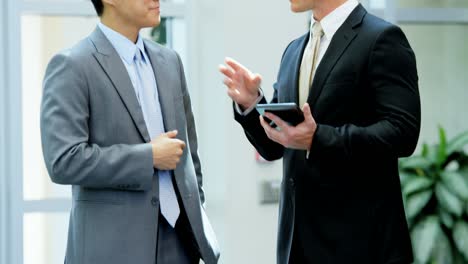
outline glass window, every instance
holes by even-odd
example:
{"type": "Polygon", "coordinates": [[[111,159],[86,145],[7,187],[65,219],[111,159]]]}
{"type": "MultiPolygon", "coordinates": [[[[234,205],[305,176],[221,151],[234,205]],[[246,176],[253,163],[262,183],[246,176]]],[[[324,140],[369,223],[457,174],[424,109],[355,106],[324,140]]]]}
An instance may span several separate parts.
{"type": "Polygon", "coordinates": [[[56,264],[63,263],[66,250],[68,228],[69,214],[67,213],[29,213],[24,215],[23,223],[24,225],[23,239],[24,253],[24,264],[56,264]]]}
{"type": "Polygon", "coordinates": [[[425,141],[433,142],[437,140],[437,127],[439,124],[446,129],[450,137],[463,131],[466,129],[466,121],[462,116],[466,111],[466,95],[468,79],[468,63],[468,49],[466,49],[466,43],[468,43],[468,25],[456,24],[451,25],[445,24],[423,24],[419,25],[411,24],[403,24],[401,26],[408,38],[411,45],[415,52],[417,61],[418,73],[420,78],[419,85],[422,107],[422,117],[421,138],[420,142],[425,141]]]}
{"type": "Polygon", "coordinates": [[[186,49],[186,26],[185,19],[181,18],[167,17],[163,17],[159,26],[154,28],[144,29],[140,32],[145,38],[150,39],[160,44],[168,47],[173,49],[178,52],[181,57],[182,61],[186,68],[186,56],[187,58],[186,49]]]}
{"type": "Polygon", "coordinates": [[[382,9],[386,7],[386,0],[369,0],[369,4],[370,8],[375,9],[382,9]]]}
{"type": "Polygon", "coordinates": [[[61,50],[70,47],[81,39],[90,34],[95,27],[97,21],[97,17],[69,17],[24,15],[21,20],[22,54],[22,104],[23,148],[23,185],[24,199],[29,200],[64,197],[70,197],[70,187],[53,184],[50,180],[43,160],[40,136],[40,122],[39,118],[40,104],[42,93],[42,83],[47,65],[52,56],[61,50]]]}
{"type": "Polygon", "coordinates": [[[398,0],[398,7],[409,8],[415,8],[419,7],[424,8],[468,8],[468,1],[464,0],[410,0],[412,1],[404,0],[398,0]]]}

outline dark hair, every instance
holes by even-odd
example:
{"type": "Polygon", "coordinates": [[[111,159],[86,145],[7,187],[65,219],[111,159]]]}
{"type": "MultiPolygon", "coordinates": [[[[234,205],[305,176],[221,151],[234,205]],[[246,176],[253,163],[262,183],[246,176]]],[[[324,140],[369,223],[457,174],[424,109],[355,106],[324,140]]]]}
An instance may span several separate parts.
{"type": "Polygon", "coordinates": [[[101,16],[103,12],[104,7],[102,1],[103,0],[91,0],[93,4],[98,15],[99,16],[101,16]]]}

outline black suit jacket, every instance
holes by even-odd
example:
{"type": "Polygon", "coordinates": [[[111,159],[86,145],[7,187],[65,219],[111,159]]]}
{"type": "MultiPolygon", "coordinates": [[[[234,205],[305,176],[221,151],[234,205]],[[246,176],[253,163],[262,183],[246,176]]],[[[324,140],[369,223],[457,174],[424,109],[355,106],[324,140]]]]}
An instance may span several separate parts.
{"type": "MultiPolygon", "coordinates": [[[[371,264],[402,262],[411,263],[413,258],[411,244],[401,194],[397,163],[399,157],[411,155],[417,143],[420,127],[420,104],[415,56],[403,32],[398,27],[369,14],[360,4],[335,34],[316,72],[308,101],[318,126],[312,142],[310,156],[306,160],[306,151],[285,148],[269,139],[260,125],[257,110],[241,117],[235,110],[235,118],[242,125],[249,140],[264,158],[271,160],[283,158],[284,169],[281,194],[277,257],[278,263],[289,263],[292,243],[306,263],[371,264]]],[[[309,33],[289,43],[284,53],[274,90],[273,102],[298,102],[298,79],[303,51],[308,41],[309,33]]]]}

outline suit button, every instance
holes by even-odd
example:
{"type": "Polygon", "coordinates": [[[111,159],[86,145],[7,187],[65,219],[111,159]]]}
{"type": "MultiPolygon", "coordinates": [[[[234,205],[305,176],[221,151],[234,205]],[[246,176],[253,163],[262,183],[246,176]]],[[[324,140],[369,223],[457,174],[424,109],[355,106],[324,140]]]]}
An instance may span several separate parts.
{"type": "Polygon", "coordinates": [[[151,204],[154,206],[156,206],[158,203],[158,198],[157,197],[153,197],[151,200],[151,204]]]}
{"type": "Polygon", "coordinates": [[[291,187],[295,187],[295,181],[292,177],[291,179],[290,177],[289,182],[291,186],[291,187]]]}

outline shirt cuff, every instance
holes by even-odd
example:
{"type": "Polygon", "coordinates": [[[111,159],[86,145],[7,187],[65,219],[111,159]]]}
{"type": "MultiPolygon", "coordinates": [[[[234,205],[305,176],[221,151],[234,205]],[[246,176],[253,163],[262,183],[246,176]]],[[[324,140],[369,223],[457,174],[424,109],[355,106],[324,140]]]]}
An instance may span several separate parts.
{"type": "Polygon", "coordinates": [[[245,116],[252,112],[255,108],[258,103],[263,99],[264,95],[262,89],[259,89],[259,95],[257,99],[254,104],[253,103],[250,107],[243,111],[237,103],[235,103],[235,108],[236,112],[242,116],[245,116]]]}

